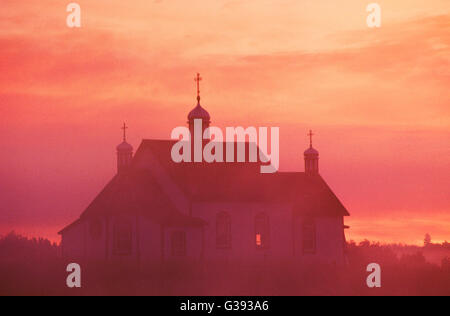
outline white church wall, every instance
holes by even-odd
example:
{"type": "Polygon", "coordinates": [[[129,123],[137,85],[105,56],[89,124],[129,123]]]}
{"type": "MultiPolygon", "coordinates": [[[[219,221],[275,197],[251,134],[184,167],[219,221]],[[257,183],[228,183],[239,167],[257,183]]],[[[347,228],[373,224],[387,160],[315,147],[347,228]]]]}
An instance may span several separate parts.
{"type": "Polygon", "coordinates": [[[164,234],[165,238],[164,243],[164,258],[165,262],[172,263],[197,263],[202,260],[203,248],[203,233],[201,227],[186,227],[182,226],[178,227],[164,227],[164,234]],[[174,256],[172,250],[172,232],[184,232],[186,235],[186,252],[184,256],[174,256]]]}
{"type": "Polygon", "coordinates": [[[153,222],[148,219],[144,217],[140,217],[139,225],[139,229],[140,243],[139,241],[141,265],[146,266],[156,265],[162,262],[162,254],[161,250],[162,244],[162,228],[160,224],[153,222]]]}
{"type": "Polygon", "coordinates": [[[295,231],[295,256],[300,264],[310,265],[317,264],[335,264],[339,265],[344,263],[344,254],[343,217],[325,217],[321,216],[314,219],[316,230],[316,251],[313,253],[304,253],[303,244],[303,223],[305,219],[302,217],[296,217],[294,221],[295,231]]]}
{"type": "Polygon", "coordinates": [[[119,216],[110,216],[108,219],[108,228],[107,230],[109,235],[108,242],[108,261],[117,264],[130,265],[137,264],[138,256],[137,229],[137,217],[133,215],[121,215],[119,216]],[[128,254],[120,254],[115,251],[114,246],[114,227],[115,223],[124,223],[125,221],[131,225],[131,252],[128,254]]]}
{"type": "Polygon", "coordinates": [[[342,264],[344,261],[344,249],[343,226],[344,226],[342,217],[325,217],[323,218],[319,218],[317,222],[317,231],[318,255],[321,261],[332,264],[342,264]]]}
{"type": "Polygon", "coordinates": [[[292,231],[291,227],[292,219],[292,208],[288,205],[263,204],[255,203],[200,203],[193,206],[193,216],[203,218],[208,224],[205,228],[205,259],[213,264],[215,263],[238,263],[248,265],[256,263],[271,262],[279,260],[293,256],[292,231]],[[230,214],[231,218],[231,228],[232,242],[231,249],[218,249],[216,243],[216,217],[221,212],[226,212],[230,214]],[[268,249],[258,249],[256,245],[255,218],[259,213],[265,213],[269,218],[269,228],[270,240],[268,249]]]}
{"type": "Polygon", "coordinates": [[[288,205],[267,205],[248,203],[204,203],[193,206],[193,216],[202,218],[208,223],[204,228],[204,238],[201,228],[177,227],[166,227],[163,232],[161,225],[153,222],[144,217],[128,216],[102,218],[102,235],[97,238],[92,238],[90,231],[91,221],[82,222],[66,230],[62,236],[62,248],[63,259],[74,260],[101,261],[105,259],[116,263],[133,264],[140,261],[141,265],[150,267],[161,263],[163,254],[165,261],[188,261],[197,262],[203,258],[209,264],[237,263],[245,265],[251,265],[257,263],[280,263],[292,260],[294,254],[300,264],[315,264],[319,263],[338,264],[344,263],[344,252],[343,217],[322,217],[316,218],[316,252],[312,254],[303,254],[303,217],[292,218],[292,208],[288,205]],[[132,248],[130,255],[120,255],[114,253],[114,225],[115,221],[131,223],[132,231],[132,248]],[[231,224],[232,242],[231,249],[217,249],[216,244],[216,215],[224,211],[229,213],[231,217],[231,224]],[[255,224],[255,218],[260,212],[269,215],[270,235],[270,244],[268,249],[257,249],[256,245],[255,224]],[[171,236],[173,231],[186,231],[186,256],[181,258],[172,257],[171,236]],[[165,238],[164,242],[160,239],[165,238]]]}

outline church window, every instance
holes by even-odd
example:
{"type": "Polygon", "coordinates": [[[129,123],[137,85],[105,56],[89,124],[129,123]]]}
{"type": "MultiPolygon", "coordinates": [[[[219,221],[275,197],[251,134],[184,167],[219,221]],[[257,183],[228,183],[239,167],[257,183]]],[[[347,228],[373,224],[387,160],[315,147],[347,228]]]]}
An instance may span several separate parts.
{"type": "Polygon", "coordinates": [[[261,213],[256,216],[255,221],[255,235],[256,245],[257,249],[268,249],[270,245],[270,237],[269,220],[268,216],[264,213],[261,213]]]}
{"type": "Polygon", "coordinates": [[[174,231],[171,236],[171,240],[172,254],[174,256],[180,257],[181,256],[186,256],[186,233],[183,231],[174,231]]]}
{"type": "Polygon", "coordinates": [[[231,217],[228,213],[224,212],[222,212],[217,215],[216,226],[216,245],[218,249],[231,249],[232,244],[231,233],[231,217]]]}
{"type": "Polygon", "coordinates": [[[308,254],[315,254],[316,252],[316,243],[317,245],[316,236],[316,225],[314,221],[315,220],[309,219],[303,223],[303,253],[308,254]]]}
{"type": "Polygon", "coordinates": [[[132,251],[132,226],[130,222],[124,221],[119,221],[114,224],[113,233],[114,239],[113,237],[114,243],[114,253],[117,255],[130,255],[132,251]]]}

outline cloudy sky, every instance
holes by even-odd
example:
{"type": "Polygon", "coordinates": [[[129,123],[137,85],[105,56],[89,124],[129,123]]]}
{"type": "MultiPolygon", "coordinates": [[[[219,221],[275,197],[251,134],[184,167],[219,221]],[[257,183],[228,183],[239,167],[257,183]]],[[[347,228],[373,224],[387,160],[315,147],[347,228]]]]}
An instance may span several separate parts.
{"type": "Polygon", "coordinates": [[[281,170],[303,171],[302,153],[308,144],[307,131],[312,128],[316,134],[314,142],[321,155],[321,173],[353,215],[345,221],[351,226],[348,239],[360,240],[366,238],[388,242],[420,243],[427,232],[437,241],[450,240],[450,2],[446,0],[378,0],[382,8],[383,20],[381,29],[369,29],[366,24],[368,0],[281,0],[190,0],[78,1],[82,10],[82,28],[70,30],[66,25],[68,0],[3,0],[0,15],[0,133],[2,141],[0,160],[0,234],[13,229],[30,236],[43,236],[58,240],[56,232],[78,216],[115,172],[115,147],[121,140],[120,127],[124,120],[129,124],[130,142],[137,148],[142,138],[169,138],[172,128],[185,124],[187,112],[195,105],[194,73],[202,73],[202,102],[216,126],[279,126],[281,141],[281,170]]]}

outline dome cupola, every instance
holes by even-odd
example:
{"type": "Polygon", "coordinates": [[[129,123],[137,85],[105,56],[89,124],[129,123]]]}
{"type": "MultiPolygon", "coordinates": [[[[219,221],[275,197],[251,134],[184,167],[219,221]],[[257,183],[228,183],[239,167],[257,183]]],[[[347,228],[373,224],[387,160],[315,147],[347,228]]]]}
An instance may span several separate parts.
{"type": "Polygon", "coordinates": [[[124,152],[131,151],[132,153],[133,149],[132,145],[131,145],[125,141],[124,141],[116,147],[117,151],[120,152],[124,152]]]}
{"type": "Polygon", "coordinates": [[[201,119],[205,121],[210,121],[210,116],[208,112],[200,105],[200,99],[198,99],[198,103],[196,107],[188,114],[188,119],[189,121],[197,119],[201,119]]]}
{"type": "MultiPolygon", "coordinates": [[[[199,72],[194,80],[195,80],[197,84],[197,105],[188,115],[188,121],[189,129],[191,133],[191,135],[194,135],[195,127],[195,123],[197,120],[201,120],[202,126],[202,135],[205,131],[205,130],[209,128],[211,122],[211,118],[209,113],[201,106],[200,101],[201,100],[200,93],[200,82],[202,79],[199,72]]],[[[208,137],[205,137],[209,139],[209,135],[205,135],[208,137]]]]}
{"type": "Polygon", "coordinates": [[[313,135],[314,135],[311,129],[308,135],[310,138],[310,147],[304,152],[305,166],[305,173],[309,175],[318,175],[319,173],[319,152],[315,149],[313,148],[312,139],[313,135]]]}
{"type": "Polygon", "coordinates": [[[122,126],[123,132],[123,142],[116,147],[117,153],[117,163],[118,173],[121,173],[127,170],[131,164],[132,159],[133,155],[133,148],[126,140],[126,131],[128,128],[124,122],[123,128],[122,126]]]}

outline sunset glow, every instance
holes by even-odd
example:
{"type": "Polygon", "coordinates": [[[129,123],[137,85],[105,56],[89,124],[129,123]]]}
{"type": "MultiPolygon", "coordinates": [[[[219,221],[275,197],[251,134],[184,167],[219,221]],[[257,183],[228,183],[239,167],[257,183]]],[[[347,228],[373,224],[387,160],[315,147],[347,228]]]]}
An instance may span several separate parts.
{"type": "MultiPolygon", "coordinates": [[[[129,141],[136,149],[143,138],[168,139],[173,128],[185,124],[187,113],[195,106],[196,88],[193,78],[199,71],[202,75],[202,105],[210,112],[214,126],[280,126],[280,171],[303,171],[303,152],[309,145],[308,130],[315,130],[314,146],[320,151],[320,172],[349,211],[347,240],[369,240],[420,245],[426,232],[436,241],[450,240],[450,2],[446,0],[378,0],[383,9],[383,27],[370,30],[366,24],[366,1],[348,0],[337,6],[335,1],[262,0],[172,1],[98,1],[78,0],[82,10],[82,28],[69,30],[66,25],[66,1],[46,0],[37,1],[3,0],[0,15],[0,133],[3,139],[0,175],[0,235],[13,230],[29,236],[41,236],[59,242],[58,230],[77,218],[115,172],[115,146],[121,142],[123,121],[127,122],[129,141]]],[[[256,244],[261,243],[261,235],[256,235],[256,244]]]]}

